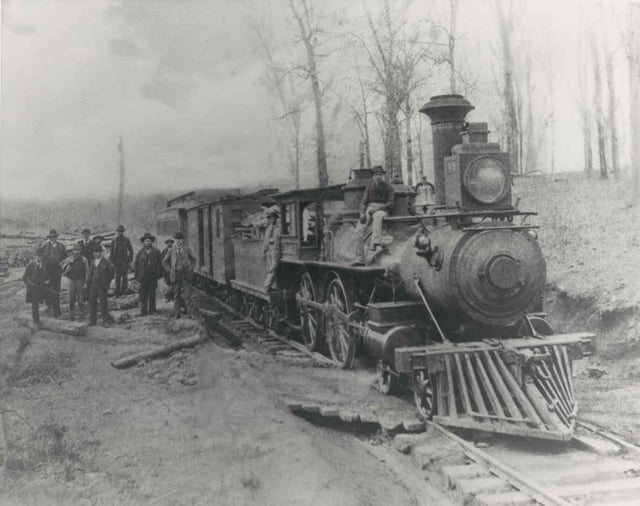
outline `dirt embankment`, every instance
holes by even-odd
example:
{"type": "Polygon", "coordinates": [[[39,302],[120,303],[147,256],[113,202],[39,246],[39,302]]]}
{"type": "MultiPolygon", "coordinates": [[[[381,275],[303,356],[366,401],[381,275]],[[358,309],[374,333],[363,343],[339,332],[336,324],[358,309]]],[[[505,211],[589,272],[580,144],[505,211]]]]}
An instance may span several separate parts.
{"type": "Polygon", "coordinates": [[[581,415],[617,430],[640,441],[640,398],[637,385],[640,375],[640,208],[629,204],[628,181],[589,179],[582,174],[559,174],[559,175],[516,179],[514,194],[521,197],[520,209],[538,211],[539,239],[547,262],[548,280],[545,309],[556,332],[591,332],[596,335],[598,351],[596,355],[576,363],[576,389],[579,398],[581,415]]]}

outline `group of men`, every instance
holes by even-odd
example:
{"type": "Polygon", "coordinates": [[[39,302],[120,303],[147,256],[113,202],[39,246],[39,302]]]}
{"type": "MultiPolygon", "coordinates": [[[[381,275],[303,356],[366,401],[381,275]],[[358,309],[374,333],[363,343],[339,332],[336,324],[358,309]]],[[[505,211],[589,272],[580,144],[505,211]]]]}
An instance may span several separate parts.
{"type": "Polygon", "coordinates": [[[195,264],[195,257],[189,248],[183,244],[184,236],[179,232],[171,239],[166,241],[167,246],[162,253],[152,245],[156,238],[147,232],[140,239],[143,245],[135,257],[130,239],[124,235],[125,229],[121,224],[117,229],[108,256],[102,244],[104,238],[100,235],[91,238],[91,231],[86,228],[82,231],[83,239],[74,245],[72,254],[68,256],[66,248],[58,239],[58,234],[55,229],[50,230],[46,241],[37,248],[35,260],[26,267],[23,279],[27,287],[26,302],[31,303],[33,323],[40,326],[39,305],[43,301],[56,319],[61,316],[60,301],[61,279],[64,275],[68,280],[69,304],[69,320],[85,319],[85,301],[89,306],[89,326],[97,325],[98,308],[105,328],[114,322],[108,310],[107,295],[111,282],[115,278],[114,296],[119,297],[128,293],[128,271],[132,265],[138,289],[142,316],[156,312],[156,292],[158,279],[164,278],[170,288],[167,293],[175,302],[175,315],[178,319],[182,313],[187,311],[186,300],[189,296],[191,275],[195,264]]]}

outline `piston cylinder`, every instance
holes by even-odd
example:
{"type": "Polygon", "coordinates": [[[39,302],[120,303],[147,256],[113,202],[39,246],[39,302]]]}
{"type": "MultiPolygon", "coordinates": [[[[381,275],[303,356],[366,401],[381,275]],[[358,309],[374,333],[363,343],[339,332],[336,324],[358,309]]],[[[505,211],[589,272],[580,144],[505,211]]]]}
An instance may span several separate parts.
{"type": "Polygon", "coordinates": [[[384,333],[368,328],[364,330],[362,342],[367,355],[371,356],[388,364],[395,364],[395,349],[400,347],[417,346],[425,344],[422,332],[418,331],[415,325],[402,325],[392,327],[384,333]]]}

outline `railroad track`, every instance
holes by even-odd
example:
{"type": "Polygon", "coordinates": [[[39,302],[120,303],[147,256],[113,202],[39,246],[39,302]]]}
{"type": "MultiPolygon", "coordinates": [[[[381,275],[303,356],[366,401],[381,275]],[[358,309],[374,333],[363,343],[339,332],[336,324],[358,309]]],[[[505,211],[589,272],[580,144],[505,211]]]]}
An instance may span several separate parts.
{"type": "MultiPolygon", "coordinates": [[[[608,442],[610,446],[604,444],[585,446],[580,433],[576,437],[576,442],[561,445],[545,442],[532,448],[530,440],[508,440],[495,441],[485,449],[481,449],[445,428],[435,424],[429,424],[444,436],[459,445],[466,457],[466,464],[442,467],[440,471],[445,485],[463,502],[486,506],[525,505],[565,506],[572,505],[609,506],[628,506],[640,504],[640,462],[637,458],[640,447],[591,423],[578,422],[578,426],[608,442]]],[[[428,448],[415,448],[414,454],[428,453],[428,448]]]]}
{"type": "MultiPolygon", "coordinates": [[[[192,289],[202,301],[206,301],[207,308],[197,307],[199,315],[206,325],[224,337],[233,346],[237,346],[247,339],[265,348],[266,352],[289,360],[313,362],[317,365],[328,366],[334,366],[333,361],[320,353],[310,351],[302,344],[262,326],[242,314],[221,300],[208,294],[197,288],[192,289]]],[[[196,299],[196,306],[201,306],[196,299]]]]}
{"type": "MultiPolygon", "coordinates": [[[[440,469],[444,485],[451,490],[451,496],[462,504],[474,504],[484,506],[525,506],[533,505],[556,506],[581,505],[588,506],[628,506],[640,504],[640,446],[590,421],[578,420],[575,440],[566,444],[520,438],[494,437],[484,450],[438,424],[427,423],[461,450],[465,458],[465,464],[445,466],[440,469]]],[[[332,366],[332,361],[323,355],[309,351],[301,344],[261,326],[218,299],[195,288],[199,297],[206,301],[208,309],[198,309],[205,321],[209,315],[212,329],[228,338],[232,343],[248,339],[265,348],[268,353],[288,358],[302,360],[325,366],[332,366]]],[[[317,415],[353,423],[377,423],[389,433],[423,431],[424,424],[416,420],[385,426],[384,422],[349,410],[311,403],[290,402],[289,407],[293,412],[317,415]]],[[[419,468],[424,460],[429,461],[429,443],[412,449],[419,468]]]]}
{"type": "Polygon", "coordinates": [[[5,282],[1,282],[0,285],[0,289],[2,289],[17,285],[18,283],[22,282],[22,281],[21,277],[20,279],[17,279],[5,282]]]}

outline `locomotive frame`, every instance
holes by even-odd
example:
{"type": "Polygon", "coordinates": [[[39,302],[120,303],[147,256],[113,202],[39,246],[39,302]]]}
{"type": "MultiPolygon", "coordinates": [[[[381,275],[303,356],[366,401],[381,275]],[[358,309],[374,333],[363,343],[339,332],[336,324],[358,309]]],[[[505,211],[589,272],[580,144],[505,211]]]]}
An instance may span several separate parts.
{"type": "Polygon", "coordinates": [[[392,215],[383,220],[385,248],[369,257],[366,266],[353,266],[349,261],[360,198],[371,177],[371,170],[356,170],[348,184],[278,193],[269,192],[219,200],[187,210],[187,227],[198,239],[199,270],[194,274],[194,285],[222,298],[248,316],[269,327],[298,335],[311,351],[327,350],[338,367],[351,368],[358,352],[377,359],[378,385],[382,393],[390,393],[403,384],[411,388],[419,414],[448,426],[566,441],[573,436],[577,407],[571,378],[573,361],[593,352],[596,340],[590,333],[554,335],[541,310],[546,266],[535,237],[536,226],[527,221],[537,213],[521,211],[511,204],[510,174],[505,172],[508,155],[486,140],[486,124],[465,125],[464,118],[473,107],[459,95],[434,97],[421,111],[431,116],[433,128],[436,204],[425,206],[424,214],[416,215],[411,204],[412,190],[395,182],[396,195],[392,215]],[[263,227],[241,228],[238,217],[254,212],[266,199],[279,207],[282,250],[276,290],[266,291],[262,286],[267,270],[262,258],[263,227]],[[469,180],[468,170],[478,159],[493,159],[475,171],[474,189],[464,188],[469,180]],[[237,216],[225,226],[217,217],[237,216]],[[223,240],[214,251],[212,235],[223,240]],[[207,260],[202,244],[209,244],[207,260]]]}

